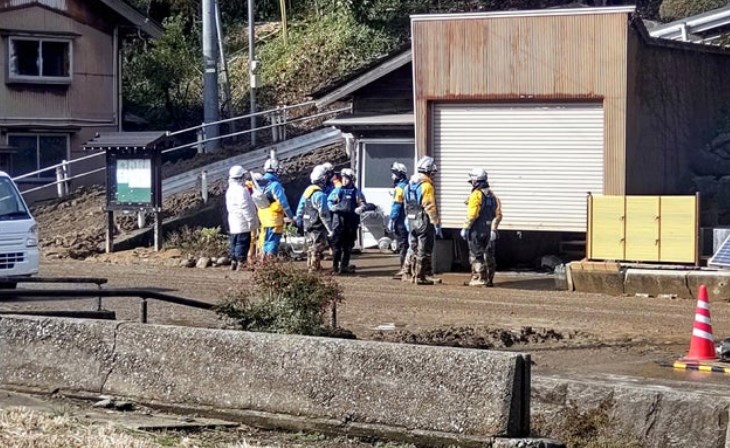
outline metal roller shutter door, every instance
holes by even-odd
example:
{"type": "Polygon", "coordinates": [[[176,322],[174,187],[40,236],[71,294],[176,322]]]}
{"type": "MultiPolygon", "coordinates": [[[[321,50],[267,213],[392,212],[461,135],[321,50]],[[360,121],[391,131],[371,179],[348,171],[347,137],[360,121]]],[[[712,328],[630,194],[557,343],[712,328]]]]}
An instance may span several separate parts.
{"type": "Polygon", "coordinates": [[[470,191],[467,174],[472,167],[481,167],[487,169],[491,186],[502,201],[504,218],[500,229],[586,232],[586,193],[601,194],[603,190],[604,159],[603,154],[604,113],[601,104],[533,104],[436,104],[432,110],[433,154],[439,170],[435,180],[437,199],[444,228],[461,228],[466,215],[465,201],[470,191]]]}

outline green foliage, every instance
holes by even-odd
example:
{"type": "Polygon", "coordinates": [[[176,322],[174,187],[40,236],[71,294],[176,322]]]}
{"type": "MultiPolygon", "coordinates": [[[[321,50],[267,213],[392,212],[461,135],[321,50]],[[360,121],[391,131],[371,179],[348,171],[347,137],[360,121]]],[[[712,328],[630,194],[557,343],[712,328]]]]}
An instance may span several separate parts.
{"type": "Polygon", "coordinates": [[[665,21],[672,21],[703,13],[713,9],[728,5],[728,0],[664,0],[661,5],[660,10],[660,16],[665,21]]]}
{"type": "Polygon", "coordinates": [[[200,73],[199,42],[188,17],[180,15],[171,17],[164,22],[165,33],[160,39],[149,42],[136,40],[126,49],[124,77],[126,102],[130,111],[139,115],[149,121],[152,127],[167,128],[172,123],[182,126],[191,122],[196,112],[200,107],[202,91],[202,77],[200,73]]]}
{"type": "Polygon", "coordinates": [[[227,298],[217,309],[218,314],[234,319],[242,330],[276,333],[312,335],[331,335],[337,332],[326,324],[328,313],[334,304],[341,303],[344,299],[341,288],[332,277],[297,269],[293,264],[272,260],[256,265],[252,280],[254,286],[246,285],[238,290],[231,292],[227,298]]]}
{"type": "Polygon", "coordinates": [[[260,49],[261,74],[266,97],[270,103],[286,103],[298,100],[308,95],[319,86],[342,76],[375,57],[386,54],[395,46],[394,40],[384,32],[375,30],[354,20],[351,14],[340,13],[311,18],[301,27],[290,30],[288,44],[284,44],[283,37],[279,36],[260,49]]]}
{"type": "Polygon", "coordinates": [[[228,252],[228,243],[226,235],[222,235],[220,227],[210,228],[191,228],[185,225],[180,231],[172,232],[166,236],[165,245],[168,248],[177,248],[189,255],[197,257],[205,256],[215,258],[226,256],[228,252]]]}

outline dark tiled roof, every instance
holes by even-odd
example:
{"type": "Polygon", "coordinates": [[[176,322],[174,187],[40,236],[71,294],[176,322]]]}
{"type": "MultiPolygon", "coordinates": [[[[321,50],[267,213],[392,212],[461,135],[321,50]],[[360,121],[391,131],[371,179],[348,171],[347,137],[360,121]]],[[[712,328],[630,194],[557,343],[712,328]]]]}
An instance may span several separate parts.
{"type": "Polygon", "coordinates": [[[112,148],[123,148],[152,149],[166,138],[167,131],[152,131],[148,132],[122,132],[97,134],[95,138],[83,145],[85,150],[94,150],[112,148]]]}

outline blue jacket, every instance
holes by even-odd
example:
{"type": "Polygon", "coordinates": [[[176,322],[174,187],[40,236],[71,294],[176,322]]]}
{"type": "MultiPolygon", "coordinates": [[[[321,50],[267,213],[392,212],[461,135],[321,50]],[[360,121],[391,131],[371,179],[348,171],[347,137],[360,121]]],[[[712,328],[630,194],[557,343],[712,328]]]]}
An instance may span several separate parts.
{"type": "Polygon", "coordinates": [[[289,204],[282,184],[278,177],[273,173],[264,173],[263,180],[267,183],[264,188],[264,192],[273,197],[280,205],[287,217],[294,220],[294,215],[289,204]]]}
{"type": "Polygon", "coordinates": [[[393,202],[391,207],[390,220],[397,224],[401,224],[404,223],[406,215],[404,201],[405,203],[405,194],[408,187],[408,179],[401,179],[396,184],[394,188],[393,202]]]}
{"type": "Polygon", "coordinates": [[[364,196],[357,187],[352,185],[348,186],[339,186],[334,188],[327,198],[327,202],[329,210],[334,213],[354,213],[356,208],[361,205],[364,205],[366,201],[364,196]]]}

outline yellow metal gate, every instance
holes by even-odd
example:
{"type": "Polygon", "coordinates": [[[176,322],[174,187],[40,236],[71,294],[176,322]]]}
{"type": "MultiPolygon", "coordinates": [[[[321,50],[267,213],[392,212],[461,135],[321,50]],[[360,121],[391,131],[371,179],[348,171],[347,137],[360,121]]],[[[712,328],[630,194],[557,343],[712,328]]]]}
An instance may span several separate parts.
{"type": "Polygon", "coordinates": [[[589,259],[602,260],[684,263],[699,264],[698,238],[699,234],[699,196],[588,196],[588,218],[587,255],[589,259]]]}

